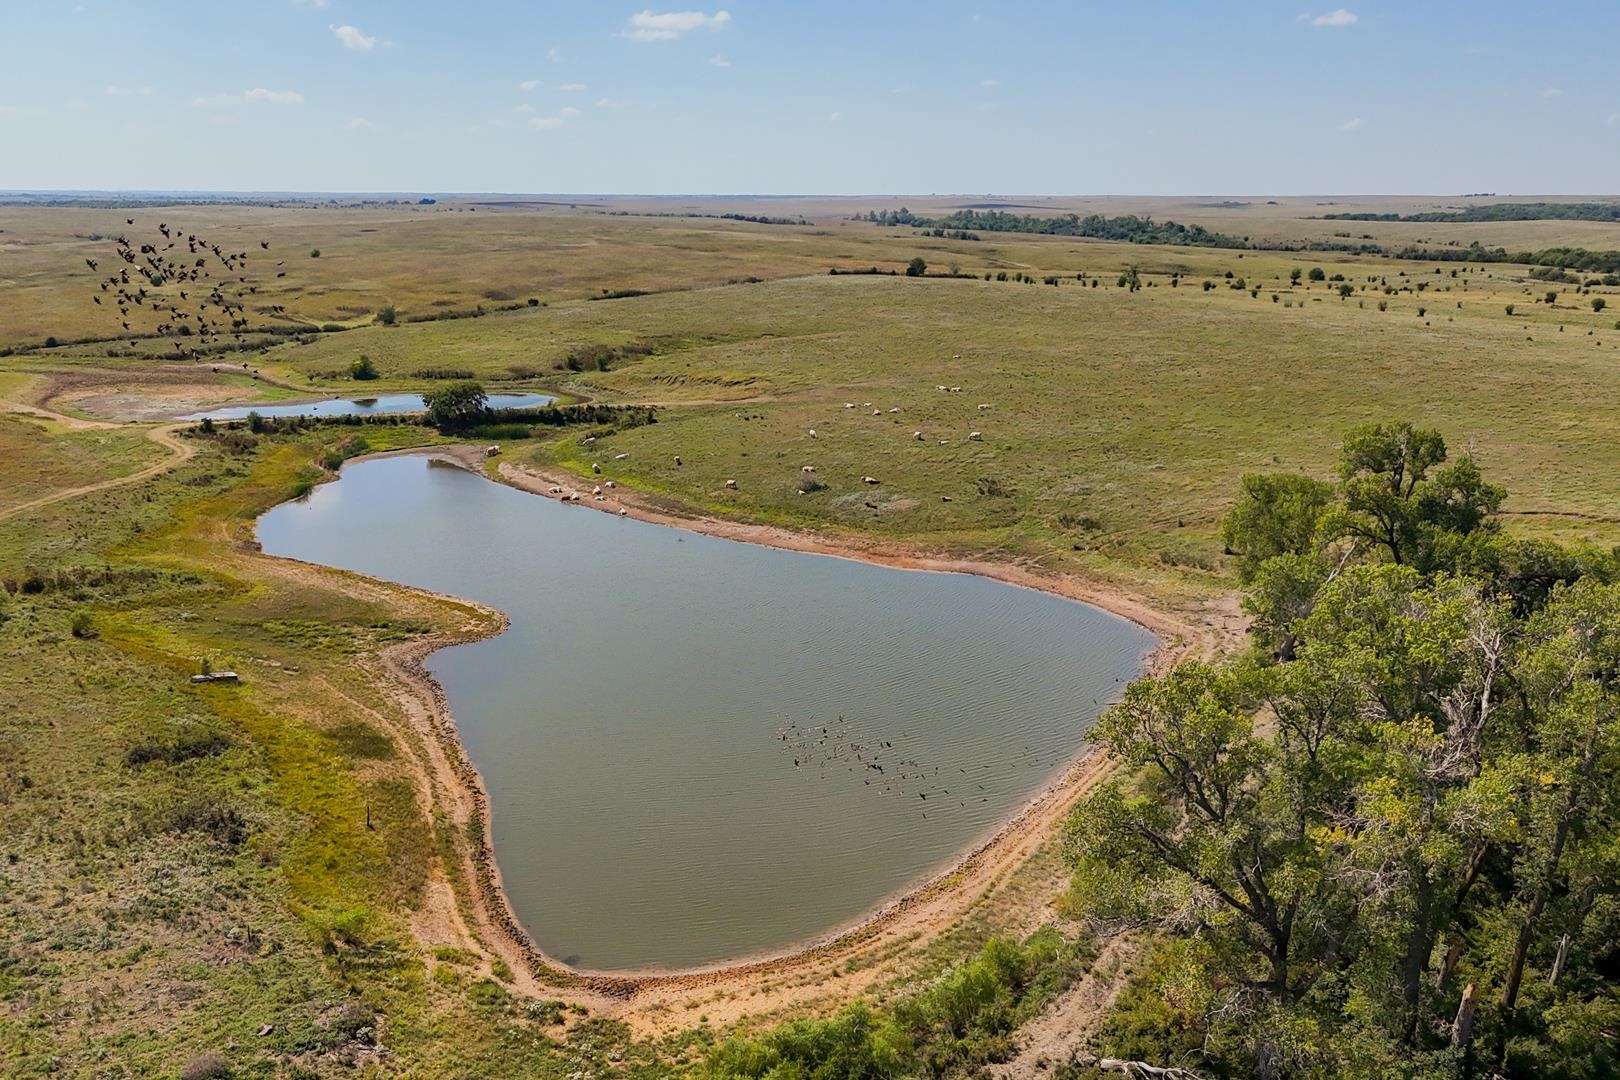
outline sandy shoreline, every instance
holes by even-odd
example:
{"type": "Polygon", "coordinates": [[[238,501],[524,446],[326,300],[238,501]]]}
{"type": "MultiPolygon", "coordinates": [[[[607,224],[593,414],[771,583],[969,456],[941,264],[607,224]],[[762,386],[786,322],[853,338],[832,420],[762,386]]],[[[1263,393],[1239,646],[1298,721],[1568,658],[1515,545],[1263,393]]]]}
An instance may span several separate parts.
{"type": "MultiPolygon", "coordinates": [[[[392,646],[380,653],[385,675],[414,725],[438,744],[423,780],[448,797],[466,834],[483,837],[464,851],[460,877],[471,884],[470,930],[538,990],[547,987],[590,996],[600,1009],[619,1014],[643,1005],[644,1019],[700,992],[751,998],[750,1010],[808,999],[823,980],[849,981],[851,991],[868,981],[840,970],[853,958],[875,954],[946,929],[1056,833],[1074,806],[1113,773],[1118,764],[1101,751],[1090,749],[978,843],[928,878],[816,939],[770,953],[690,969],[598,972],[574,969],[545,954],[519,922],[502,887],[492,841],[488,795],[481,776],[465,752],[445,693],[423,663],[436,650],[502,632],[505,616],[461,598],[445,598],[488,613],[489,620],[454,633],[392,646]]],[[[531,493],[556,498],[552,488],[581,492],[583,506],[712,536],[908,569],[975,574],[1085,602],[1135,622],[1158,635],[1161,644],[1146,657],[1147,670],[1158,670],[1185,656],[1213,653],[1232,638],[1232,625],[1203,624],[1160,609],[1124,590],[1072,576],[1045,573],[1009,564],[935,555],[891,542],[845,539],[707,517],[682,517],[652,506],[631,491],[615,487],[611,500],[595,501],[587,482],[571,475],[503,462],[495,469],[501,481],[531,493]]],[[[403,454],[429,455],[486,475],[483,449],[459,444],[360,456],[353,461],[403,454]]]]}

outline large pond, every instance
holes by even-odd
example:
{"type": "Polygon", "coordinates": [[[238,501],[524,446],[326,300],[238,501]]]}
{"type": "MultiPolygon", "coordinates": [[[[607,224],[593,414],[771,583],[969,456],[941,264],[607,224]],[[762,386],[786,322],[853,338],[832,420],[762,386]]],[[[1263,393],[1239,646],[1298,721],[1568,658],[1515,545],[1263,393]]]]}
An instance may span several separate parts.
{"type": "Polygon", "coordinates": [[[488,785],[497,860],[516,914],[547,954],[593,969],[701,965],[790,946],[837,928],[948,863],[1050,782],[1080,751],[1096,714],[1119,695],[1157,640],[1138,626],[1088,606],[973,576],[906,571],[704,537],[527,494],[422,456],[358,462],[302,500],[275,508],[258,523],[264,550],[481,600],[511,616],[506,634],[434,653],[427,666],[445,687],[467,749],[488,785]]]}
{"type": "MultiPolygon", "coordinates": [[[[333,399],[277,404],[265,404],[222,407],[181,416],[180,420],[230,420],[246,418],[253,411],[265,417],[306,416],[321,417],[421,412],[425,407],[423,396],[418,394],[386,394],[373,397],[346,399],[333,399]]],[[[486,405],[489,409],[534,408],[549,404],[556,399],[547,395],[535,393],[489,394],[486,405]]]]}

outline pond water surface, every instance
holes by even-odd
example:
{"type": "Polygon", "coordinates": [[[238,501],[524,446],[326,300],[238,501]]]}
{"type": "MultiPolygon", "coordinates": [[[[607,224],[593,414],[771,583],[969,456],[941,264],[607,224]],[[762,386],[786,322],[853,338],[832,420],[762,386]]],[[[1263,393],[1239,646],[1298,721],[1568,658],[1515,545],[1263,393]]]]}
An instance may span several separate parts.
{"type": "MultiPolygon", "coordinates": [[[[206,419],[219,420],[243,419],[253,411],[264,417],[304,416],[326,417],[348,415],[366,415],[421,412],[425,407],[423,396],[418,394],[386,394],[373,397],[346,399],[328,399],[295,403],[249,405],[223,407],[181,416],[176,419],[191,421],[206,419]]],[[[535,393],[488,394],[487,405],[488,409],[535,408],[549,404],[556,399],[551,396],[535,393]]]]}
{"type": "Polygon", "coordinates": [[[264,550],[480,600],[511,616],[506,634],[434,653],[427,666],[445,688],[464,741],[489,790],[496,857],[516,914],[546,953],[587,968],[612,969],[697,965],[788,947],[843,925],[950,861],[1050,782],[1080,750],[1097,712],[1120,694],[1157,640],[1138,626],[1083,604],[973,576],[907,571],[705,537],[533,496],[426,457],[395,457],[355,463],[303,500],[272,509],[258,524],[264,550]]]}

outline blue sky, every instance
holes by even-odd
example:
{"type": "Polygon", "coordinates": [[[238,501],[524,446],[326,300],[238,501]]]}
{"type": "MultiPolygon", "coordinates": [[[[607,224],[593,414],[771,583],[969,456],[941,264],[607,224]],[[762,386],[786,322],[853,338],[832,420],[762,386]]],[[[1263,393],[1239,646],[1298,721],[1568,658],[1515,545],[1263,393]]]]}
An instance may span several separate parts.
{"type": "Polygon", "coordinates": [[[1323,193],[1610,193],[1620,187],[1620,4],[1394,3],[1341,6],[1264,3],[736,3],[700,8],[604,3],[412,3],[371,0],[0,1],[0,188],[389,191],[1198,194],[1323,193]]]}

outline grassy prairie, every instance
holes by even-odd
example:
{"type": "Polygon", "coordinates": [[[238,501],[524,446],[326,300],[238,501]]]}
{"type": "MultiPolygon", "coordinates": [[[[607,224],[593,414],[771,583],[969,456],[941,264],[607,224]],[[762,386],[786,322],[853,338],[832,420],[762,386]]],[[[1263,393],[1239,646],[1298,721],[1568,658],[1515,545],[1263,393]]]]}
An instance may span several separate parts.
{"type": "Polygon", "coordinates": [[[369,329],[271,353],[267,359],[307,378],[363,350],[391,375],[437,360],[497,380],[517,369],[553,368],[583,345],[651,344],[653,355],[610,360],[607,371],[554,372],[561,386],[584,396],[664,403],[661,422],[582,447],[572,440],[537,447],[536,459],[584,471],[599,462],[607,475],[692,507],[786,524],[861,530],[981,549],[1002,547],[1088,568],[1173,571],[1197,591],[1220,584],[1221,558],[1214,527],[1243,471],[1281,467],[1326,472],[1336,433],[1355,423],[1397,415],[1440,428],[1508,485],[1517,528],[1614,543],[1620,413],[1620,336],[1606,313],[1525,301],[1525,285],[1502,267],[1454,278],[1414,264],[1403,269],[1427,288],[1386,297],[1367,277],[1402,282],[1387,262],[1322,261],[1327,274],[1343,273],[1359,290],[1342,300],[1333,282],[1289,286],[1288,269],[1319,264],[1294,258],[1150,249],[1130,253],[1192,269],[1178,289],[1161,276],[1133,294],[1113,282],[1091,289],[1070,278],[1057,287],[991,281],[822,276],[600,302],[576,302],[467,322],[369,329]],[[1228,287],[1226,268],[1262,284],[1259,296],[1228,287]],[[808,495],[795,493],[806,464],[827,487],[808,495]]]}
{"type": "MultiPolygon", "coordinates": [[[[538,429],[500,457],[613,477],[674,509],[894,540],[1089,574],[1176,605],[1225,595],[1232,585],[1214,528],[1243,471],[1286,468],[1325,474],[1342,428],[1396,416],[1439,428],[1509,489],[1510,528],[1606,544],[1620,542],[1620,289],[1574,290],[1527,280],[1525,268],[1127,245],[1002,234],[955,242],[845,220],[880,199],[816,203],[693,203],[697,212],[806,213],[812,225],[772,226],[694,218],[612,216],[608,209],[670,210],[669,202],[568,207],[172,208],[129,212],[254,243],[262,233],[296,270],[273,296],[299,319],[356,327],[205,364],[171,364],[85,344],[0,358],[0,398],[90,414],[156,418],[203,401],[431,387],[427,371],[466,370],[489,382],[547,386],[590,400],[660,403],[659,423],[618,432],[538,429]],[[409,314],[512,303],[534,296],[545,305],[453,321],[371,325],[383,303],[409,314]],[[898,268],[915,254],[975,278],[828,276],[829,266],[898,268]],[[1059,286],[982,280],[983,272],[1062,277],[1059,286]],[[358,384],[342,374],[364,352],[383,378],[358,384]],[[1342,284],[1288,280],[1315,265],[1342,284]],[[585,297],[628,287],[652,294],[597,302],[585,297]],[[1115,284],[1130,265],[1144,275],[1140,292],[1115,284]]],[[[479,941],[455,928],[467,894],[454,869],[468,836],[416,768],[423,753],[373,660],[380,646],[481,623],[484,612],[352,577],[258,559],[249,528],[259,511],[325,477],[325,457],[431,441],[427,428],[392,426],[198,442],[199,453],[167,474],[0,519],[0,1059],[8,1075],[170,1075],[201,1050],[222,1052],[242,1075],[348,1075],[361,1062],[378,1075],[654,1075],[697,1059],[712,1036],[698,995],[680,1021],[698,1033],[649,1044],[614,1022],[533,1007],[479,941]],[[242,687],[194,688],[185,680],[202,656],[245,673],[242,687]]],[[[0,346],[104,333],[82,296],[83,235],[121,226],[121,210],[0,208],[0,346]]],[[[137,470],[163,453],[139,426],[84,430],[0,415],[0,507],[137,470]]],[[[1225,230],[1308,237],[1330,227],[1393,237],[1395,225],[1304,221],[1327,208],[1301,199],[1213,207],[1194,200],[1040,200],[1027,212],[1148,212],[1225,230]]],[[[1002,897],[951,938],[919,943],[898,969],[933,973],[1042,905],[1002,897]]],[[[1510,244],[1620,245],[1591,222],[1531,222],[1484,226],[1398,226],[1510,244]]],[[[1334,209],[1422,210],[1436,200],[1352,200],[1334,209]]],[[[938,213],[969,200],[917,200],[912,207],[938,213]]]]}

